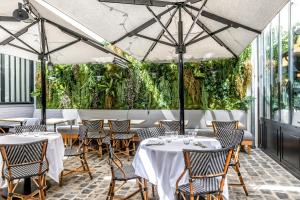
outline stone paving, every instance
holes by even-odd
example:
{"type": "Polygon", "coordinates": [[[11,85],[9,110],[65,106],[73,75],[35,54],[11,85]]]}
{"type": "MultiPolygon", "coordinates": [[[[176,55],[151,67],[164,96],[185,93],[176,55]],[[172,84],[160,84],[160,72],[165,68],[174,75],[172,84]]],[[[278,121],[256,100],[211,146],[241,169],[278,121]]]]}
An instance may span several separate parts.
{"type": "MultiPolygon", "coordinates": [[[[249,157],[246,153],[241,153],[241,172],[249,191],[249,196],[246,197],[241,187],[229,187],[229,198],[233,200],[255,199],[256,200],[270,200],[283,199],[300,200],[300,180],[297,179],[274,161],[260,150],[258,149],[252,151],[252,153],[249,157]]],[[[110,181],[110,169],[105,159],[101,160],[95,155],[89,153],[88,162],[91,168],[94,179],[90,180],[87,174],[75,174],[65,177],[63,186],[59,187],[57,183],[53,183],[50,189],[47,193],[47,200],[74,200],[87,199],[91,200],[95,199],[100,200],[105,199],[110,181]]],[[[135,182],[128,182],[116,195],[124,195],[131,192],[137,188],[135,182]]],[[[229,183],[237,182],[238,180],[234,171],[230,168],[228,178],[229,183]]],[[[66,166],[73,165],[81,163],[74,160],[67,160],[65,163],[66,166]]],[[[131,199],[142,199],[139,194],[131,199]]]]}

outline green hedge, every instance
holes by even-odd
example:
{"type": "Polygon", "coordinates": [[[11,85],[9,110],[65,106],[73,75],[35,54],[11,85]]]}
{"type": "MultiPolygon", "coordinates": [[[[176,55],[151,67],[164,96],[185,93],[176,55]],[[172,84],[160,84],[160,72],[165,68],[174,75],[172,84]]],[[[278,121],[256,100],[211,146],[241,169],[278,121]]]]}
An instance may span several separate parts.
{"type": "MultiPolygon", "coordinates": [[[[176,63],[161,64],[147,63],[141,63],[132,59],[132,63],[127,70],[112,64],[103,65],[99,64],[63,65],[55,65],[51,71],[47,71],[47,108],[70,108],[93,109],[177,109],[179,104],[178,91],[178,69],[176,63]]],[[[185,87],[185,109],[239,109],[246,110],[253,97],[246,96],[246,89],[249,85],[251,81],[251,66],[248,61],[250,56],[250,48],[247,48],[239,59],[221,59],[199,62],[185,63],[184,75],[185,79],[184,83],[185,87]]],[[[40,97],[40,75],[38,71],[36,90],[32,95],[40,97]]]]}

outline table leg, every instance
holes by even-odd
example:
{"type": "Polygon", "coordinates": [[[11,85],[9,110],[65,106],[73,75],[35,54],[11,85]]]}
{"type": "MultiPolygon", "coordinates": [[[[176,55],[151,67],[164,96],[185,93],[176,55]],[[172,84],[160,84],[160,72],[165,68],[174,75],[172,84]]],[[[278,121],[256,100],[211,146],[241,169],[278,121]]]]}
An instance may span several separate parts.
{"type": "Polygon", "coordinates": [[[54,122],[54,132],[56,132],[56,124],[54,122]]]}
{"type": "Polygon", "coordinates": [[[148,195],[148,191],[147,180],[143,178],[144,192],[144,200],[148,200],[149,199],[148,195]]]}

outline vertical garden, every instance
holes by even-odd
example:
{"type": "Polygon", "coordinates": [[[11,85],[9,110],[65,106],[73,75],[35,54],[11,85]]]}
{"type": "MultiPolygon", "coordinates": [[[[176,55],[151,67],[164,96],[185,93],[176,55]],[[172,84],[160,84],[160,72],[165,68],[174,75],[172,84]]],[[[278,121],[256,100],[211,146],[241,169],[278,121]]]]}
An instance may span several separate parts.
{"type": "MultiPolygon", "coordinates": [[[[133,59],[132,62],[126,69],[113,64],[91,64],[69,65],[55,65],[52,69],[47,71],[47,108],[63,108],[92,109],[177,109],[179,105],[178,90],[178,71],[176,63],[165,63],[161,64],[151,63],[142,63],[133,59]]],[[[251,48],[249,46],[241,55],[238,59],[219,59],[207,61],[185,63],[184,74],[185,98],[185,109],[238,109],[247,110],[249,104],[253,98],[246,95],[247,88],[251,84],[252,68],[250,61],[251,48]]],[[[36,89],[32,96],[40,97],[40,73],[37,69],[36,83],[36,89]]]]}

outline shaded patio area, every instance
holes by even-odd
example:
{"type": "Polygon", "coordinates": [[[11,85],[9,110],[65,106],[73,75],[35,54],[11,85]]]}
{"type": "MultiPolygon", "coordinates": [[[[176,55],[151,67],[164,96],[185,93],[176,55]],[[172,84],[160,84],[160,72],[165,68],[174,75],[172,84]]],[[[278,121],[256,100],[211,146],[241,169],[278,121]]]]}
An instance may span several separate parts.
{"type": "MultiPolygon", "coordinates": [[[[242,200],[247,199],[258,200],[274,200],[278,199],[299,200],[300,198],[300,180],[297,179],[272,159],[260,150],[252,150],[252,156],[245,153],[241,153],[241,172],[247,185],[249,191],[249,195],[247,198],[242,189],[238,187],[229,187],[230,199],[235,200],[242,200]]],[[[106,199],[111,174],[109,166],[106,159],[101,160],[100,161],[96,155],[89,155],[88,160],[89,163],[94,176],[94,179],[90,181],[88,175],[84,174],[75,176],[66,177],[64,187],[59,187],[55,182],[47,194],[47,199],[52,200],[81,200],[85,199],[98,200],[102,200],[106,199]]],[[[136,186],[135,180],[126,184],[120,191],[115,194],[119,195],[125,195],[135,190],[136,186]]],[[[230,168],[228,175],[228,182],[236,182],[238,181],[234,171],[230,168]]],[[[77,164],[79,163],[72,160],[65,162],[71,165],[77,164]]],[[[142,199],[139,194],[131,199],[142,199]]]]}

